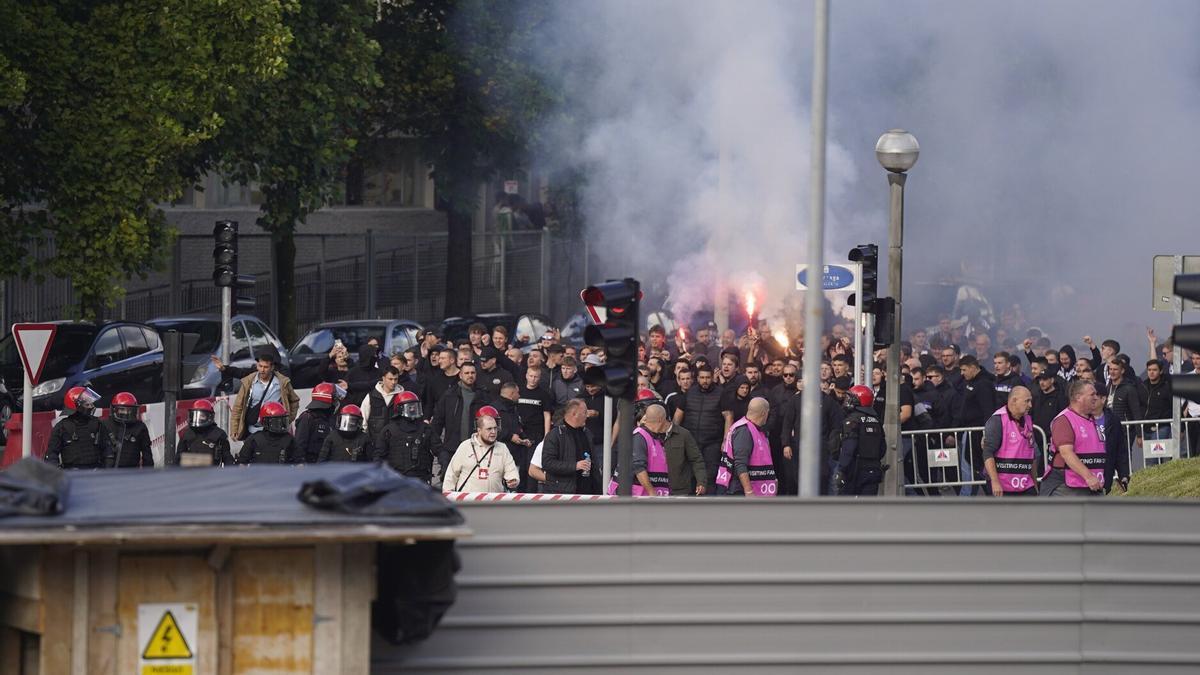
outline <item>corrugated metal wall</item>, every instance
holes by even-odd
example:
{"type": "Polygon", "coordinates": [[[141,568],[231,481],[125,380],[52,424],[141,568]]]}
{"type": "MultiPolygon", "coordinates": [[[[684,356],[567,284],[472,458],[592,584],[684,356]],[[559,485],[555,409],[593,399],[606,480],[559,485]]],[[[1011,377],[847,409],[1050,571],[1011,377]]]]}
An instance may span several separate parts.
{"type": "Polygon", "coordinates": [[[1200,504],[1097,500],[819,500],[647,500],[575,504],[499,503],[463,505],[475,538],[461,544],[460,598],[430,641],[409,650],[373,645],[373,672],[574,672],[933,673],[1195,673],[1200,667],[1200,504]]]}

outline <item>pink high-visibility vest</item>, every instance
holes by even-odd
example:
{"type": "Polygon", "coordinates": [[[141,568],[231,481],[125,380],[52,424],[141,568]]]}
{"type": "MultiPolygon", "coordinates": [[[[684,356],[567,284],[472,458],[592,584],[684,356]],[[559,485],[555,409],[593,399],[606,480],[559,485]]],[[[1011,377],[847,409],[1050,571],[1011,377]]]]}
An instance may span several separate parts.
{"type": "MultiPolygon", "coordinates": [[[[647,471],[651,485],[654,490],[655,496],[670,496],[670,490],[668,470],[664,447],[660,441],[652,436],[644,427],[637,426],[634,433],[643,437],[647,447],[647,471]]],[[[632,485],[632,496],[646,496],[646,492],[635,476],[632,485]]],[[[618,482],[615,476],[610,482],[608,488],[608,495],[617,495],[618,482]]]]}
{"type": "Polygon", "coordinates": [[[716,479],[716,484],[728,487],[732,481],[738,479],[733,475],[734,463],[732,437],[736,429],[743,426],[749,428],[753,441],[753,448],[748,461],[748,470],[753,496],[773,497],[777,495],[778,487],[768,440],[761,430],[746,418],[744,417],[732,425],[723,442],[721,462],[716,479]]]}
{"type": "MultiPolygon", "coordinates": [[[[1056,418],[1065,416],[1070,423],[1075,436],[1073,450],[1088,471],[1103,482],[1107,458],[1107,451],[1094,420],[1082,416],[1067,407],[1056,418]]],[[[1087,482],[1068,466],[1064,465],[1065,482],[1067,486],[1075,488],[1088,488],[1087,482]]],[[[1056,454],[1058,447],[1052,445],[1056,454]]]]}
{"type": "Polygon", "coordinates": [[[1033,438],[1032,422],[1030,416],[1026,415],[1019,426],[1013,420],[1006,407],[1002,407],[993,414],[999,416],[1002,424],[1002,438],[1000,446],[995,453],[994,459],[1003,491],[1007,493],[1019,493],[1027,491],[1034,486],[1033,474],[1034,458],[1036,453],[1033,438]]]}

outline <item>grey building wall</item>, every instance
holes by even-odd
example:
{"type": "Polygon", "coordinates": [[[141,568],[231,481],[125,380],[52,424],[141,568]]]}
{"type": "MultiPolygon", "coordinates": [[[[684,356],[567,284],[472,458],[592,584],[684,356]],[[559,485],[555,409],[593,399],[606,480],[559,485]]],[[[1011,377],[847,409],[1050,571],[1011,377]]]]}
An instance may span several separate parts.
{"type": "Polygon", "coordinates": [[[598,503],[495,503],[462,505],[475,537],[461,544],[460,597],[431,639],[415,648],[399,649],[375,641],[372,672],[623,673],[747,672],[760,673],[1194,673],[1200,669],[1200,504],[1123,500],[652,500],[598,503]]]}

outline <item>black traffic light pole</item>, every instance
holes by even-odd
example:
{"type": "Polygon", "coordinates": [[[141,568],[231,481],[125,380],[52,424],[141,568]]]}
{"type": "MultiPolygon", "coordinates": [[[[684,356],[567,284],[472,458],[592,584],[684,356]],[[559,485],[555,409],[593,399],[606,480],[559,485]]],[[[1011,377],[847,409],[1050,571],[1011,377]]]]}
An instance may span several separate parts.
{"type": "Polygon", "coordinates": [[[1182,446],[1182,436],[1181,403],[1178,398],[1200,403],[1200,373],[1182,375],[1182,349],[1186,348],[1194,352],[1200,350],[1200,324],[1182,325],[1185,300],[1200,302],[1200,274],[1182,274],[1183,260],[1182,256],[1175,256],[1176,272],[1173,287],[1176,319],[1179,323],[1173,326],[1172,332],[1173,356],[1174,365],[1171,383],[1175,400],[1173,400],[1172,435],[1178,448],[1182,446]]]}
{"type": "MultiPolygon", "coordinates": [[[[585,289],[582,295],[585,303],[606,309],[606,321],[602,324],[588,327],[585,332],[585,342],[590,345],[604,347],[607,356],[605,366],[585,371],[585,383],[604,385],[607,395],[617,400],[619,434],[617,438],[618,464],[620,471],[618,482],[618,496],[631,496],[633,480],[632,468],[632,439],[634,428],[633,407],[637,389],[639,324],[641,291],[639,282],[631,277],[623,280],[611,280],[585,289]]],[[[606,484],[610,476],[604,476],[601,484],[606,484]]]]}

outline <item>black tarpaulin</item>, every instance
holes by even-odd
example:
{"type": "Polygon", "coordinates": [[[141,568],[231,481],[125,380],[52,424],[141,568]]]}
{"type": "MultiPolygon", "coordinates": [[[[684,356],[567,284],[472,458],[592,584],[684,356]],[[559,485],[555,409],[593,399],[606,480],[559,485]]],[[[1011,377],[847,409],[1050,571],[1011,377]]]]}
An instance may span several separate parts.
{"type": "MultiPolygon", "coordinates": [[[[449,501],[425,484],[399,475],[386,466],[343,463],[327,463],[311,465],[254,465],[243,467],[221,467],[154,469],[114,469],[60,472],[67,485],[59,499],[59,513],[46,506],[53,503],[52,491],[35,485],[25,492],[11,491],[10,501],[26,509],[6,513],[27,514],[33,512],[25,505],[40,504],[36,512],[56,515],[14,515],[0,519],[0,529],[76,526],[213,525],[374,525],[425,527],[451,527],[463,524],[463,518],[449,501]],[[335,508],[315,508],[302,502],[299,496],[303,485],[311,484],[307,492],[318,492],[325,507],[332,503],[335,508]]],[[[29,471],[19,463],[0,475],[8,484],[29,487],[29,471]]],[[[39,476],[43,467],[55,474],[60,470],[48,466],[35,468],[39,476]]]]}

